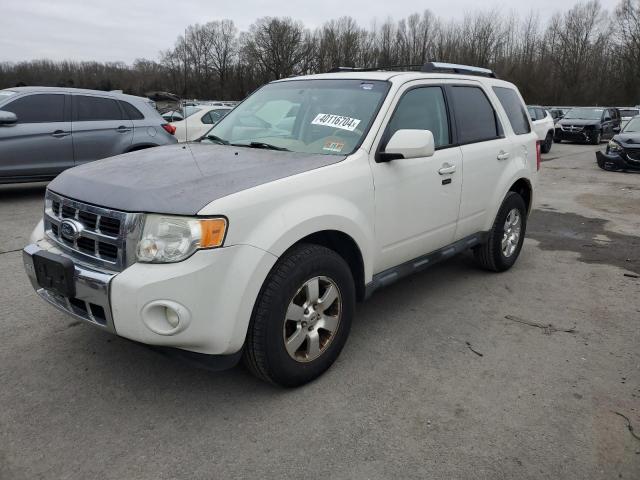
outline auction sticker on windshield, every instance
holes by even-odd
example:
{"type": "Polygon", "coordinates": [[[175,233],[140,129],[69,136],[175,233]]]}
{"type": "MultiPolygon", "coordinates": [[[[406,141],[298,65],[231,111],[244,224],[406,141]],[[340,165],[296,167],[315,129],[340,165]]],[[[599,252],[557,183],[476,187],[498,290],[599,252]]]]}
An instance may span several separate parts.
{"type": "Polygon", "coordinates": [[[320,113],[314,119],[311,123],[314,125],[319,125],[333,128],[337,128],[349,131],[355,131],[361,120],[353,118],[344,116],[320,113]]]}

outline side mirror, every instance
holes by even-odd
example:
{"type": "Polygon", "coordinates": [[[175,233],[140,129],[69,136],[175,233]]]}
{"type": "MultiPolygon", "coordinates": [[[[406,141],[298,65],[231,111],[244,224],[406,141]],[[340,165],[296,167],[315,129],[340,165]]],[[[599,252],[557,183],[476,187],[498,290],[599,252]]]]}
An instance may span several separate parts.
{"type": "Polygon", "coordinates": [[[17,123],[18,119],[15,113],[11,112],[5,111],[0,110],[0,125],[12,125],[17,123]]]}
{"type": "Polygon", "coordinates": [[[379,157],[379,161],[388,161],[396,159],[406,159],[430,157],[434,155],[435,149],[435,142],[432,132],[428,130],[403,129],[395,132],[387,144],[384,152],[380,152],[379,157]]]}

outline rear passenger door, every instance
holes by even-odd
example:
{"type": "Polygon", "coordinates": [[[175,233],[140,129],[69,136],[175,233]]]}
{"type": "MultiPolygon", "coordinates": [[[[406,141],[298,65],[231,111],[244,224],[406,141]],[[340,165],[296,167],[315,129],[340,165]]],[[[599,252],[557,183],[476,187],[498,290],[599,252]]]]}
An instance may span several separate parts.
{"type": "Polygon", "coordinates": [[[110,98],[95,95],[79,94],[73,94],[73,131],[74,159],[76,165],[124,153],[132,145],[133,135],[133,123],[123,111],[117,100],[110,98]]]}
{"type": "Polygon", "coordinates": [[[462,185],[460,148],[453,143],[453,134],[444,87],[440,83],[422,82],[407,83],[396,95],[395,104],[384,117],[385,128],[378,133],[375,150],[371,152],[370,164],[372,169],[375,191],[375,227],[379,262],[375,266],[376,273],[398,265],[452,243],[457,219],[462,185]],[[381,161],[378,153],[383,152],[386,144],[394,133],[402,129],[430,130],[434,136],[436,151],[432,157],[381,161]]]}
{"type": "Polygon", "coordinates": [[[37,93],[22,96],[3,106],[2,110],[15,113],[18,118],[17,124],[0,127],[0,177],[51,177],[74,165],[70,115],[70,97],[62,93],[48,94],[37,93]]]}
{"type": "Polygon", "coordinates": [[[456,128],[457,140],[462,152],[462,190],[459,219],[455,239],[460,239],[475,233],[486,230],[487,218],[495,215],[494,202],[495,190],[514,153],[512,143],[505,135],[500,120],[489,99],[488,94],[480,84],[475,82],[458,82],[448,86],[448,93],[452,100],[456,128]]]}

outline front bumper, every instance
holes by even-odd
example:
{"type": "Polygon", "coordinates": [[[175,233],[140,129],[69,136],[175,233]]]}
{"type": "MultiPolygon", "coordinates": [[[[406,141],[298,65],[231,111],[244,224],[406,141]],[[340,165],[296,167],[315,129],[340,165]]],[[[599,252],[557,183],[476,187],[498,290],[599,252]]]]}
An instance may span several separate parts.
{"type": "Polygon", "coordinates": [[[597,134],[596,130],[591,130],[573,131],[563,130],[560,128],[556,128],[554,135],[554,139],[559,140],[578,142],[589,142],[593,140],[597,134]]]}
{"type": "Polygon", "coordinates": [[[36,252],[46,251],[64,256],[63,252],[48,241],[44,239],[23,248],[23,263],[30,282],[40,297],[60,310],[76,318],[87,322],[95,326],[116,334],[109,301],[109,289],[110,283],[115,274],[91,269],[75,264],[74,280],[76,293],[75,297],[71,298],[65,297],[40,287],[37,281],[32,257],[36,252]]]}
{"type": "Polygon", "coordinates": [[[616,153],[609,153],[601,151],[596,151],[596,158],[598,166],[606,170],[612,170],[635,169],[640,170],[640,160],[629,159],[625,153],[620,154],[616,153]]]}
{"type": "Polygon", "coordinates": [[[67,298],[40,287],[36,278],[32,257],[34,253],[44,250],[70,258],[45,239],[41,239],[27,246],[23,251],[24,266],[34,289],[44,300],[71,316],[128,339],[149,345],[172,348],[210,355],[236,355],[242,348],[254,304],[264,280],[278,258],[258,248],[247,245],[238,245],[218,249],[198,251],[188,259],[174,264],[147,264],[137,263],[120,272],[108,272],[93,270],[74,262],[75,298],[67,298]],[[166,306],[176,308],[180,315],[180,327],[169,331],[157,323],[163,321],[166,306]]]}

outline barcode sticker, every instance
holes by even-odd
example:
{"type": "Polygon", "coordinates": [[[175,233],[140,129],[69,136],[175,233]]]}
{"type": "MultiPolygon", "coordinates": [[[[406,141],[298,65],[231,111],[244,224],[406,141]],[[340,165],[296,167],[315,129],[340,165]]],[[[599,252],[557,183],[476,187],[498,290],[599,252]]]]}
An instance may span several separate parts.
{"type": "Polygon", "coordinates": [[[320,113],[314,119],[311,123],[314,125],[319,125],[333,128],[337,128],[349,131],[354,131],[360,123],[359,119],[343,116],[330,114],[320,113]]]}

